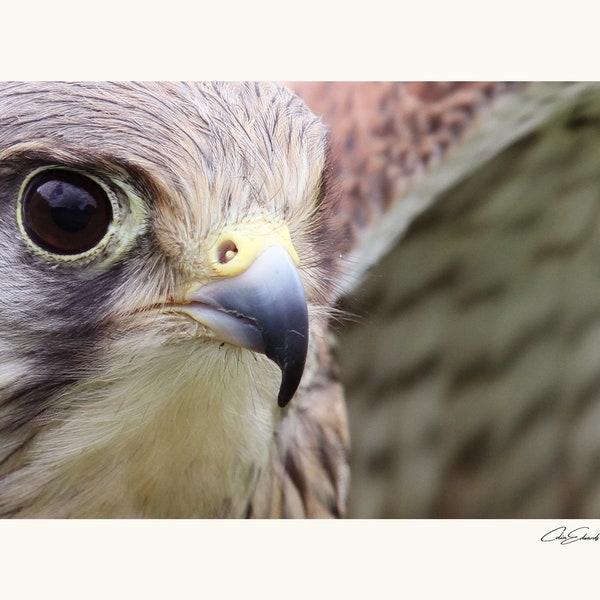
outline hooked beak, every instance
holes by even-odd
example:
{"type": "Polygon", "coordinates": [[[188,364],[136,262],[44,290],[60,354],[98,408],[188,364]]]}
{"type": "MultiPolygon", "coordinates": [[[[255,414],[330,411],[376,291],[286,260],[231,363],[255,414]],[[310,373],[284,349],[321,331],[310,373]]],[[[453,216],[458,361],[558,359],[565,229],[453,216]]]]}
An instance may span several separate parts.
{"type": "Polygon", "coordinates": [[[282,376],[278,397],[279,407],[285,407],[296,392],[302,376],[306,360],[308,345],[308,311],[304,290],[296,267],[288,251],[280,245],[272,245],[263,249],[243,272],[234,276],[214,282],[192,291],[187,297],[188,303],[181,306],[180,310],[207,326],[222,340],[264,354],[281,368],[282,376]]]}

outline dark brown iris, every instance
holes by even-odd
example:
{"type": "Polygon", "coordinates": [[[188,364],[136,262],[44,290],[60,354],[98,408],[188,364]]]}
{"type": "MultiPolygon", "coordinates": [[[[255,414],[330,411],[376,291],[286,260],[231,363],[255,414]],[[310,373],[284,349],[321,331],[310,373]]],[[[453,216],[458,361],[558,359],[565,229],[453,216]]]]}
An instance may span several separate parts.
{"type": "Polygon", "coordinates": [[[83,253],[95,247],[106,234],[113,218],[111,203],[104,189],[91,179],[81,174],[65,170],[56,169],[41,172],[28,183],[22,198],[22,221],[25,229],[31,240],[42,249],[55,254],[64,255],[73,255],[83,253]]]}

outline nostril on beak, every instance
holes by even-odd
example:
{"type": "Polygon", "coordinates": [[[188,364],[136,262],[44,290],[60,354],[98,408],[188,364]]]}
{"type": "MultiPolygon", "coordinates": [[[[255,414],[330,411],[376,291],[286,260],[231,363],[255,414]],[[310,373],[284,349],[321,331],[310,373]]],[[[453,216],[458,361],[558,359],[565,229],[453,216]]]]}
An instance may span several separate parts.
{"type": "Polygon", "coordinates": [[[238,253],[238,249],[236,244],[232,240],[227,240],[222,242],[219,246],[217,250],[217,259],[219,263],[223,265],[228,263],[235,258],[238,253]]]}

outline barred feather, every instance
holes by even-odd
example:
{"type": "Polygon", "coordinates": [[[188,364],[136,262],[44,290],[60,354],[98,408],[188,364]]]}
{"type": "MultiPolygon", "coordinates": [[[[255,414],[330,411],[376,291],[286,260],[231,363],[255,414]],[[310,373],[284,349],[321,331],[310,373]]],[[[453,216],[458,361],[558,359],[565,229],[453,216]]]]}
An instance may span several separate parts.
{"type": "MultiPolygon", "coordinates": [[[[361,113],[361,128],[371,133],[347,153],[347,181],[370,181],[372,147],[381,143],[380,156],[392,156],[404,142],[386,136],[376,125],[391,112],[409,128],[427,121],[439,98],[451,91],[439,106],[452,115],[451,104],[456,101],[462,139],[432,168],[422,161],[422,177],[415,179],[401,160],[378,163],[389,173],[356,196],[371,211],[371,197],[389,209],[367,234],[361,247],[374,255],[354,271],[358,273],[375,263],[365,279],[352,279],[344,307],[364,318],[350,322],[340,333],[338,357],[348,398],[353,445],[350,514],[362,517],[404,517],[519,518],[598,517],[600,493],[595,471],[599,454],[597,428],[599,383],[598,340],[599,187],[598,183],[600,88],[593,84],[540,84],[478,88],[502,90],[498,99],[482,110],[480,103],[462,109],[462,100],[477,94],[478,86],[417,86],[432,93],[415,95],[399,84],[397,91],[406,97],[392,105],[377,100],[385,87],[369,87],[371,111],[361,113]],[[391,240],[395,240],[380,264],[375,261],[391,240]]],[[[342,102],[338,112],[329,109],[334,136],[339,125],[341,141],[354,124],[342,102]]],[[[413,156],[432,147],[426,136],[408,138],[413,156]]],[[[360,85],[348,84],[357,105],[362,101],[360,85]]],[[[446,139],[443,129],[431,139],[446,139]]]]}

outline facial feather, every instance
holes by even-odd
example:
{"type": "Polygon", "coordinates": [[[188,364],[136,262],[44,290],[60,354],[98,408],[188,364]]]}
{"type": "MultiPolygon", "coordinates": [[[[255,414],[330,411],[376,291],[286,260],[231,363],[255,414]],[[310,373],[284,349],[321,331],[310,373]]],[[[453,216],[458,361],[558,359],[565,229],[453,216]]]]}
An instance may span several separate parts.
{"type": "Polygon", "coordinates": [[[0,513],[27,516],[242,516],[254,485],[269,461],[275,424],[280,415],[276,402],[279,371],[266,357],[219,342],[206,328],[167,308],[191,282],[208,283],[212,276],[205,259],[212,238],[225,228],[256,219],[286,223],[301,260],[300,273],[314,324],[323,321],[325,299],[332,296],[323,267],[331,263],[330,248],[316,242],[327,224],[321,185],[326,149],[326,130],[299,100],[281,87],[261,84],[92,84],[14,84],[0,88],[0,282],[0,347],[3,363],[0,372],[0,444],[11,449],[0,462],[0,513]],[[120,207],[122,234],[112,236],[103,252],[81,260],[60,261],[31,250],[19,230],[14,210],[23,179],[42,165],[59,165],[93,175],[110,187],[120,207]],[[9,441],[6,431],[17,432],[9,441]]]}

